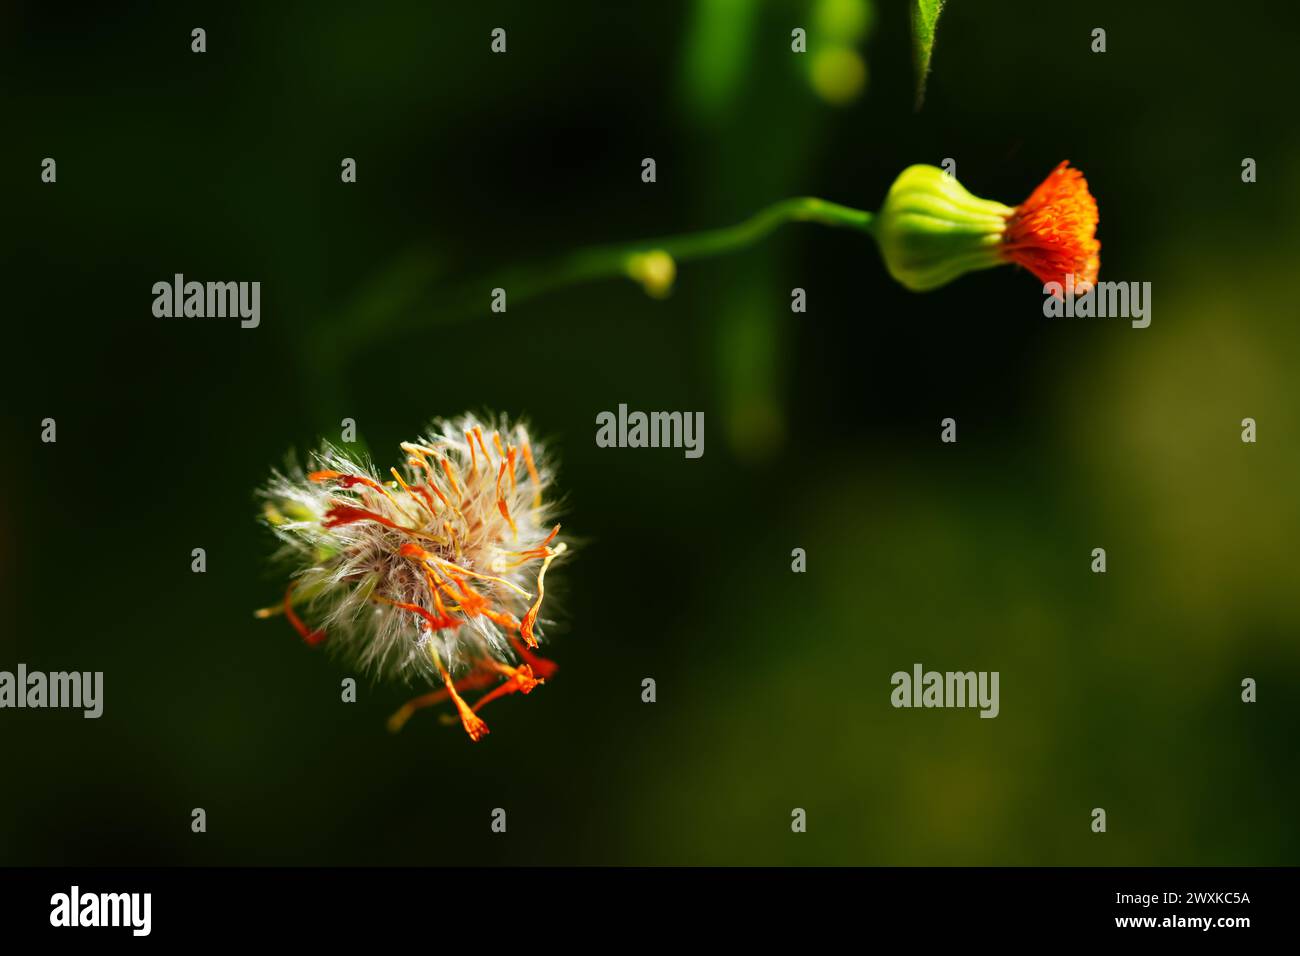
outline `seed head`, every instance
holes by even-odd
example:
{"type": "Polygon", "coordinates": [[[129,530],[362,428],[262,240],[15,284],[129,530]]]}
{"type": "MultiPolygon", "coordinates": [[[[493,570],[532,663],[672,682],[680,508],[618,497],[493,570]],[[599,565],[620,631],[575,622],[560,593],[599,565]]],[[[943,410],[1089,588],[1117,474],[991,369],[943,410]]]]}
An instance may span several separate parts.
{"type": "Polygon", "coordinates": [[[467,415],[455,423],[439,420],[424,438],[400,444],[406,460],[383,476],[364,458],[328,443],[312,457],[311,471],[295,466],[274,475],[262,492],[265,520],[283,543],[281,555],[294,567],[282,604],[256,613],[264,618],[281,612],[308,645],[323,644],[348,664],[378,677],[442,684],[442,688],[412,700],[390,719],[390,729],[398,731],[416,709],[450,699],[471,739],[478,740],[489,731],[476,713],[488,700],[517,691],[526,694],[556,671],[555,664],[536,655],[546,570],[566,550],[545,495],[552,477],[541,449],[532,445],[522,425],[511,431],[504,422],[484,424],[467,415]],[[487,689],[471,707],[459,694],[468,689],[487,689]]]}

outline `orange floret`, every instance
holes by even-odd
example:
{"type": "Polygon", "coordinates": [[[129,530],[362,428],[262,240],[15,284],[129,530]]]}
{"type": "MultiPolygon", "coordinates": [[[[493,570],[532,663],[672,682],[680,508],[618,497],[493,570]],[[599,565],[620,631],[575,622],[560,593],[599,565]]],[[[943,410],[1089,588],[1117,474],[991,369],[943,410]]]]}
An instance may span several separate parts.
{"type": "Polygon", "coordinates": [[[1067,274],[1074,274],[1074,287],[1095,284],[1098,276],[1100,244],[1095,235],[1099,218],[1097,204],[1082,173],[1063,160],[1009,218],[1002,248],[1007,259],[1024,267],[1045,283],[1058,282],[1065,286],[1067,274]]]}

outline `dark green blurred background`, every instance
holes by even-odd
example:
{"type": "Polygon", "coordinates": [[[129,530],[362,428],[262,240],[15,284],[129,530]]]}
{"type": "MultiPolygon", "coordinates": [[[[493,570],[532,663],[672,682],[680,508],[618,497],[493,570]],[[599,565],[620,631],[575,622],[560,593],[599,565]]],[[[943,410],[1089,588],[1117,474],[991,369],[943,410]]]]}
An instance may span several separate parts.
{"type": "Polygon", "coordinates": [[[867,65],[866,89],[846,103],[827,103],[809,77],[820,40],[812,2],[582,3],[118,4],[94,14],[27,2],[2,12],[5,357],[0,492],[0,668],[104,670],[106,713],[0,711],[0,863],[1280,864],[1297,862],[1300,395],[1294,283],[1300,204],[1293,4],[953,2],[941,22],[926,106],[915,114],[906,7],[880,1],[857,51],[867,65]],[[527,415],[560,455],[567,528],[589,542],[552,573],[556,680],[486,711],[493,734],[477,747],[424,712],[394,738],[383,721],[407,693],[362,682],[359,703],[340,703],[341,667],[251,611],[281,595],[252,494],[271,466],[352,418],[382,463],[430,418],[473,408],[527,415]],[[891,283],[866,237],[799,225],[736,257],[683,265],[672,298],[657,303],[627,280],[592,284],[490,313],[440,309],[442,289],[573,246],[730,224],[772,200],[803,193],[873,209],[904,165],[948,158],[972,192],[1016,204],[1063,158],[1084,170],[1101,207],[1102,279],[1153,282],[1152,323],[1044,320],[1040,284],[1012,268],[983,272],[921,297],[891,283]],[[890,675],[919,661],[932,669],[1001,671],[1001,716],[889,707],[890,675]],[[618,406],[705,411],[706,455],[596,448],[595,414],[618,406]],[[196,279],[262,281],[262,324],[153,318],[151,286],[178,271],[196,279]],[[809,57],[790,54],[791,27],[809,28],[809,57]],[[959,420],[959,444],[938,443],[942,417],[959,420]],[[58,185],[39,183],[42,157],[58,159],[58,185]],[[508,29],[508,55],[487,52],[495,26],[508,29]],[[338,182],[342,157],[358,159],[358,184],[338,182]],[[1091,548],[1108,549],[1109,573],[1089,573],[1091,548]],[[808,290],[808,314],[789,313],[793,286],[808,290]],[[1238,440],[1245,416],[1259,421],[1258,445],[1238,440]],[[493,807],[509,811],[507,835],[489,832],[493,807]],[[791,548],[807,548],[808,573],[790,573],[791,548]],[[208,30],[208,53],[189,52],[192,27],[208,30]],[[790,833],[791,808],[808,810],[808,833],[790,833]],[[640,182],[642,157],[657,158],[658,183],[640,182]],[[190,833],[192,807],[207,809],[208,833],[190,833]],[[58,444],[39,442],[44,417],[57,418],[58,444]],[[1239,701],[1245,676],[1259,681],[1259,703],[1239,701]],[[190,573],[193,547],[207,548],[208,573],[190,573]],[[1245,156],[1259,161],[1259,183],[1240,182],[1245,156]],[[1108,53],[1089,52],[1095,26],[1108,30],[1108,53]],[[645,676],[658,680],[658,704],[640,702],[645,676]],[[1088,829],[1096,806],[1107,808],[1109,833],[1088,829]]]}

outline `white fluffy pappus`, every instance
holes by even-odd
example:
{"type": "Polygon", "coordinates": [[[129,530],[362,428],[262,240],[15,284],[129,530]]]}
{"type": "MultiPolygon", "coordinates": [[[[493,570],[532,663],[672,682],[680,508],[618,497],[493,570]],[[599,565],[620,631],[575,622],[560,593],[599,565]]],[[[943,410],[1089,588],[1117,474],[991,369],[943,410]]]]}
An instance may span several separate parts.
{"type": "Polygon", "coordinates": [[[476,712],[491,699],[514,692],[528,693],[553,673],[556,665],[534,654],[547,568],[565,549],[546,493],[553,477],[542,449],[531,444],[524,426],[466,416],[454,421],[437,421],[424,437],[400,444],[406,460],[382,476],[368,460],[329,443],[312,456],[310,471],[295,464],[273,476],[261,493],[264,519],[283,543],[279,556],[294,569],[282,604],[256,612],[261,618],[283,613],[307,644],[321,644],[349,665],[382,678],[420,679],[443,686],[408,703],[390,719],[390,729],[398,730],[418,708],[450,700],[473,741],[489,732],[476,712]],[[486,690],[471,707],[461,691],[486,690]]]}

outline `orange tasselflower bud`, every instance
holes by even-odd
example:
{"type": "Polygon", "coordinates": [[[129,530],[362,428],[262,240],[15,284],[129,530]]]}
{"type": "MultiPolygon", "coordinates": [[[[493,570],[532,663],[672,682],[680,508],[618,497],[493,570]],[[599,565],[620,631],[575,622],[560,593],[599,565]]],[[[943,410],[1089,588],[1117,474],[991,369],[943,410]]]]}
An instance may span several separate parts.
{"type": "Polygon", "coordinates": [[[934,166],[916,165],[906,168],[893,183],[872,228],[889,274],[910,290],[921,292],[938,288],[967,273],[1010,263],[1021,265],[1042,281],[1066,284],[1066,276],[1073,273],[1075,288],[1095,283],[1099,272],[1098,208],[1082,174],[1065,162],[1058,165],[1021,205],[1013,207],[973,195],[953,176],[934,166]]]}

